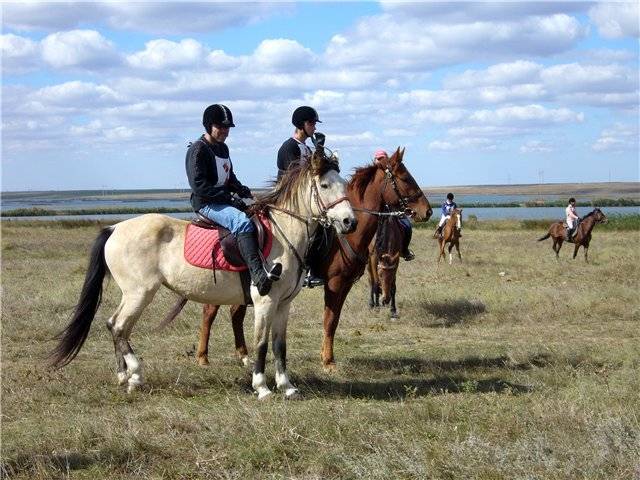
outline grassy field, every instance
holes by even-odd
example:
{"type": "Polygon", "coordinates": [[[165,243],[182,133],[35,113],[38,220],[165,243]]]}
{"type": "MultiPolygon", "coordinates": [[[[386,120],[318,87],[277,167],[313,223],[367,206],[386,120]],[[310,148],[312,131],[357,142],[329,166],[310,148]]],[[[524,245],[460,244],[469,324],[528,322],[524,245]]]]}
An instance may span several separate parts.
{"type": "MultiPolygon", "coordinates": [[[[355,285],[346,303],[336,341],[337,373],[324,373],[320,366],[322,294],[319,289],[303,291],[295,301],[289,325],[289,369],[305,400],[289,403],[278,397],[260,404],[251,393],[251,374],[233,358],[233,342],[227,311],[214,328],[208,370],[196,366],[194,356],[201,306],[189,303],[175,323],[159,335],[152,332],[175,299],[170,291],[161,292],[134,329],[131,342],[143,361],[149,388],[129,396],[116,384],[113,346],[104,323],[119,301],[118,287],[110,281],[88,340],[77,359],[61,371],[46,371],[43,359],[54,344],[49,339],[65,325],[83,282],[88,250],[97,232],[95,224],[2,223],[2,474],[11,478],[34,479],[159,478],[464,479],[628,479],[640,477],[640,267],[639,232],[596,228],[590,251],[591,264],[570,260],[571,248],[564,247],[558,263],[548,242],[534,241],[546,231],[512,222],[466,230],[461,241],[463,263],[436,266],[436,245],[428,229],[415,230],[413,243],[418,259],[401,265],[398,296],[400,319],[391,323],[385,310],[371,312],[366,306],[368,286],[365,278],[355,285]]],[[[267,372],[273,386],[273,367],[268,363],[267,372]]],[[[250,339],[253,322],[247,321],[247,332],[250,339]]]]}

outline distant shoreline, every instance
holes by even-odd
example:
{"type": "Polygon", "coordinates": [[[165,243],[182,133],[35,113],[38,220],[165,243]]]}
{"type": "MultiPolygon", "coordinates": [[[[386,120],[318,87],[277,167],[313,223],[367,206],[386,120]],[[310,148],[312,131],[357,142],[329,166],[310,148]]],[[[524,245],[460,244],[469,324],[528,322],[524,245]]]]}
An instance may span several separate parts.
{"type": "MultiPolygon", "coordinates": [[[[429,197],[446,195],[449,191],[459,195],[519,195],[542,196],[549,195],[582,197],[591,198],[605,198],[614,199],[625,198],[640,199],[640,182],[594,182],[592,183],[553,183],[537,184],[483,185],[433,186],[423,186],[422,189],[429,197]]],[[[191,193],[186,189],[123,189],[121,190],[73,190],[51,191],[20,191],[0,192],[1,200],[7,200],[36,198],[42,196],[67,198],[71,197],[100,200],[110,199],[119,200],[163,199],[168,200],[188,199],[191,193]]],[[[251,188],[257,193],[264,192],[266,188],[251,188]]]]}

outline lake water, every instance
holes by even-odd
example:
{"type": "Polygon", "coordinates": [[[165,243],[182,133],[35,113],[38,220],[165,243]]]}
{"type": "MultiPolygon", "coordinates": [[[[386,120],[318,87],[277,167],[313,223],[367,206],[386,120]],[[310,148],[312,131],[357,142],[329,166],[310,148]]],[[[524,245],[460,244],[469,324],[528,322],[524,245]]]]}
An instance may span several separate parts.
{"type": "MultiPolygon", "coordinates": [[[[2,193],[2,212],[15,209],[34,207],[55,210],[114,208],[151,208],[182,209],[189,208],[189,201],[186,192],[164,191],[147,192],[133,191],[104,194],[94,191],[85,192],[36,192],[2,193]]],[[[509,219],[560,219],[564,217],[564,207],[507,207],[483,208],[465,207],[464,204],[485,203],[508,203],[512,202],[523,203],[541,198],[533,195],[458,195],[455,201],[464,208],[463,220],[473,214],[480,220],[509,219]]],[[[69,219],[104,220],[125,219],[137,216],[139,214],[103,214],[101,215],[78,215],[31,217],[3,217],[14,220],[52,220],[69,219]]],[[[640,207],[607,207],[603,209],[607,215],[640,214],[640,207]]],[[[439,218],[442,199],[430,197],[429,201],[434,209],[434,217],[439,218]]],[[[192,218],[192,213],[176,213],[168,215],[179,218],[192,218]]],[[[591,211],[591,207],[578,207],[578,214],[583,215],[591,211]]],[[[561,198],[557,195],[547,195],[542,198],[548,201],[561,198]]]]}

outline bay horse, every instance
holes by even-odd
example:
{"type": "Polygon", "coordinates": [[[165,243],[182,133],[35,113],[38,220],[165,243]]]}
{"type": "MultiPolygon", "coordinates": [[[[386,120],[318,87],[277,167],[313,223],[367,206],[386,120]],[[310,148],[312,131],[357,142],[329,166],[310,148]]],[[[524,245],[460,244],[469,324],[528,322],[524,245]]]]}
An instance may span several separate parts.
{"type": "Polygon", "coordinates": [[[390,305],[391,319],[398,319],[396,304],[396,278],[405,232],[397,216],[385,216],[380,218],[376,235],[369,248],[369,256],[367,270],[369,275],[370,291],[369,307],[380,307],[380,297],[382,294],[382,306],[390,305]]]}
{"type": "MultiPolygon", "coordinates": [[[[244,303],[244,292],[239,272],[217,270],[215,283],[210,269],[195,267],[184,259],[185,232],[189,222],[157,214],[147,214],[118,223],[101,231],[93,246],[89,266],[78,304],[67,327],[57,336],[59,343],[51,355],[51,366],[62,367],[75,358],[86,339],[101,300],[103,279],[108,271],[122,291],[121,303],[106,324],[112,334],[117,364],[117,378],[120,385],[127,383],[129,393],[144,384],[142,367],[129,342],[131,332],[140,315],[162,285],[179,294],[182,298],[204,303],[235,305],[244,303]]],[[[270,329],[274,353],[276,386],[288,398],[298,398],[299,392],[290,382],[286,367],[286,333],[291,301],[302,288],[303,261],[301,257],[308,248],[309,234],[314,232],[320,222],[334,226],[338,232],[347,233],[355,230],[357,221],[346,194],[346,182],[338,173],[337,165],[325,157],[323,149],[317,149],[309,163],[293,166],[258,204],[271,222],[273,230],[272,246],[267,261],[282,263],[283,270],[280,280],[274,283],[268,295],[260,296],[255,286],[251,286],[250,292],[254,307],[254,331],[257,356],[251,384],[261,400],[271,395],[264,372],[270,329]]]]}
{"type": "MultiPolygon", "coordinates": [[[[324,294],[323,339],[321,349],[321,360],[324,370],[331,371],[336,368],[333,349],[335,333],[338,327],[341,311],[346,297],[353,285],[363,274],[368,262],[369,246],[377,230],[380,214],[384,212],[403,212],[416,221],[427,221],[432,214],[432,209],[426,197],[403,162],[404,150],[398,147],[390,158],[356,169],[347,186],[347,195],[357,216],[358,222],[355,232],[348,235],[338,234],[325,260],[320,266],[320,272],[325,279],[324,294]]],[[[203,314],[198,353],[198,363],[203,366],[209,362],[206,360],[210,329],[218,309],[216,305],[206,305],[203,309],[203,314]]],[[[232,313],[234,334],[236,341],[236,351],[246,365],[247,361],[242,322],[237,320],[236,313],[232,313]],[[238,338],[244,339],[238,344],[238,338]]]]}
{"type": "Polygon", "coordinates": [[[564,241],[567,241],[575,244],[574,252],[572,258],[575,259],[577,255],[580,246],[584,247],[584,259],[588,264],[588,249],[592,236],[591,232],[597,223],[601,223],[606,224],[608,220],[605,214],[599,208],[595,208],[592,212],[584,216],[578,225],[574,237],[569,240],[565,240],[565,229],[563,221],[558,221],[551,224],[547,234],[537,240],[542,241],[552,237],[553,241],[552,249],[556,254],[556,258],[559,259],[559,252],[564,241]]]}
{"type": "Polygon", "coordinates": [[[452,265],[452,250],[455,245],[458,256],[461,262],[462,259],[459,247],[459,242],[460,234],[459,227],[462,213],[462,209],[455,208],[451,213],[449,218],[443,228],[442,234],[438,238],[439,245],[438,264],[441,259],[445,257],[445,245],[449,243],[448,249],[449,257],[449,264],[452,265]]]}

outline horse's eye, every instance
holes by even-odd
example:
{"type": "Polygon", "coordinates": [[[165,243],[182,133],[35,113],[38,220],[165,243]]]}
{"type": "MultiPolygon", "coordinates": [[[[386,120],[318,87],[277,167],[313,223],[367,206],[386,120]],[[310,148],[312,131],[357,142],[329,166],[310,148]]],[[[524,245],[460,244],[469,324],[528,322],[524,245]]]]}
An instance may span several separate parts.
{"type": "Polygon", "coordinates": [[[326,183],[321,183],[320,186],[322,189],[328,189],[329,187],[330,186],[326,183]]]}

